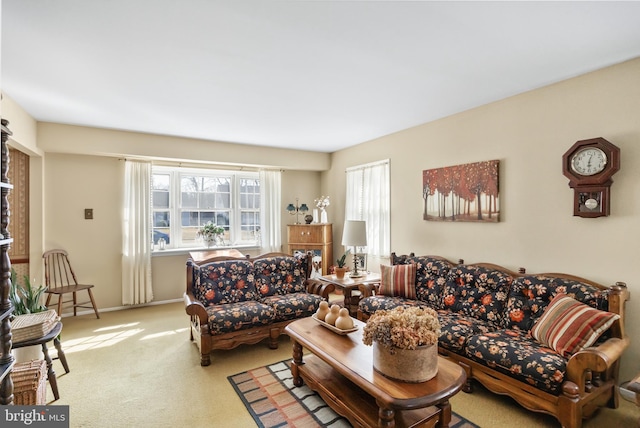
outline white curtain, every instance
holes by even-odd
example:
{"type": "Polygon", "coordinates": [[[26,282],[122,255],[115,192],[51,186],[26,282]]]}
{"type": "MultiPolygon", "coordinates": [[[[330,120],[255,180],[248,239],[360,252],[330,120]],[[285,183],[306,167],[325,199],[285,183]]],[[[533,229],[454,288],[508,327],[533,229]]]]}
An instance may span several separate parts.
{"type": "Polygon", "coordinates": [[[261,249],[262,253],[281,251],[282,240],[281,236],[281,173],[279,170],[259,170],[260,186],[261,210],[261,249]]]}
{"type": "Polygon", "coordinates": [[[153,300],[151,268],[151,255],[152,249],[150,204],[151,200],[151,164],[149,163],[126,160],[125,165],[124,197],[123,242],[122,275],[122,300],[124,305],[134,305],[146,303],[153,300]]]}
{"type": "Polygon", "coordinates": [[[390,253],[390,187],[389,160],[382,161],[353,167],[346,169],[346,191],[345,220],[365,220],[367,227],[367,254],[376,257],[388,257],[390,253]]]}

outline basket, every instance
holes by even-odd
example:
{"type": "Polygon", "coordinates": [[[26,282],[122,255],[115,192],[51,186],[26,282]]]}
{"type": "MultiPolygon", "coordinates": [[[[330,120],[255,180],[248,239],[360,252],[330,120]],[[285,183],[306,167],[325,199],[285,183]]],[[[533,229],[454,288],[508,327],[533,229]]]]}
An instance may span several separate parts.
{"type": "Polygon", "coordinates": [[[24,342],[30,340],[40,338],[46,335],[53,329],[60,319],[55,310],[50,310],[32,314],[17,315],[11,322],[12,326],[12,337],[14,343],[24,342]]]}
{"type": "Polygon", "coordinates": [[[16,405],[46,405],[46,381],[47,377],[46,368],[46,364],[44,360],[33,360],[28,362],[18,363],[12,368],[11,376],[14,386],[14,396],[13,403],[16,405]]]}

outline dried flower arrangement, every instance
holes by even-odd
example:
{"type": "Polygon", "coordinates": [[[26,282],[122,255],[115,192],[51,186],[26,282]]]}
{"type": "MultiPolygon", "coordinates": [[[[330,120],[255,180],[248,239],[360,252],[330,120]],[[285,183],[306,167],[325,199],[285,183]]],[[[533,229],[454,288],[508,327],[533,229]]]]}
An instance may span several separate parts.
{"type": "Polygon", "coordinates": [[[430,308],[411,307],[407,308],[398,307],[391,310],[381,310],[374,313],[368,320],[363,330],[363,342],[367,345],[372,345],[374,341],[380,345],[387,348],[393,353],[394,349],[415,349],[419,346],[437,344],[441,331],[436,311],[430,308]]]}

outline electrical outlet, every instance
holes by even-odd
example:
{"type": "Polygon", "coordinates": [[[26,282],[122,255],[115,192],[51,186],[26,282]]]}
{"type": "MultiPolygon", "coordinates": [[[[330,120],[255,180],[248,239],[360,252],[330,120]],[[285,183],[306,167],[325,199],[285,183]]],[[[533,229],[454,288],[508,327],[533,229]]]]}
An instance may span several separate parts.
{"type": "Polygon", "coordinates": [[[85,219],[93,219],[93,209],[89,208],[88,208],[84,210],[85,219]]]}

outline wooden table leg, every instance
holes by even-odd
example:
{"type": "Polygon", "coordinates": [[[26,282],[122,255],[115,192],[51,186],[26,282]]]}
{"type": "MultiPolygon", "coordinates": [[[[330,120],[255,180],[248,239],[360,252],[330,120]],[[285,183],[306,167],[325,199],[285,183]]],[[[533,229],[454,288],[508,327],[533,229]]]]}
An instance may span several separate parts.
{"type": "Polygon", "coordinates": [[[66,358],[66,357],[62,349],[59,337],[55,337],[53,341],[55,347],[57,351],[58,358],[62,364],[64,369],[65,369],[65,373],[69,373],[70,371],[66,358]]]}
{"type": "Polygon", "coordinates": [[[379,407],[378,416],[378,427],[390,428],[395,427],[395,410],[387,408],[379,407]]]}
{"type": "Polygon", "coordinates": [[[452,417],[452,413],[451,406],[448,400],[436,406],[440,409],[440,416],[436,425],[437,428],[448,428],[452,417]]]}
{"type": "Polygon", "coordinates": [[[48,380],[51,386],[54,396],[55,400],[59,400],[59,394],[57,384],[57,380],[50,355],[49,354],[46,342],[42,344],[42,349],[48,369],[48,380]]]}
{"type": "Polygon", "coordinates": [[[302,345],[296,341],[292,339],[293,353],[293,359],[291,367],[292,377],[293,375],[293,381],[294,385],[298,387],[302,386],[303,382],[302,378],[300,376],[299,371],[299,367],[304,364],[303,357],[302,345]]]}

